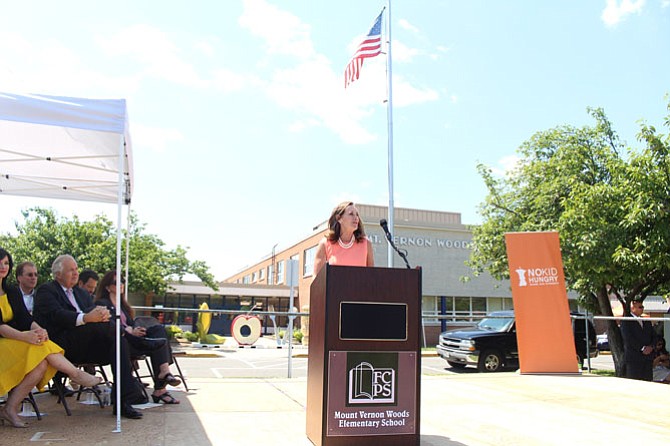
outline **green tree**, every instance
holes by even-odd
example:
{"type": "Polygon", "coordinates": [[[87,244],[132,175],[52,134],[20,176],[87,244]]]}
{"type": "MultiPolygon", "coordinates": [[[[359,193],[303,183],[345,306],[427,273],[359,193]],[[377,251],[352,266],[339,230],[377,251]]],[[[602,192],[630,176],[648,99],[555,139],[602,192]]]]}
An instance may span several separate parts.
{"type": "MultiPolygon", "coordinates": [[[[16,262],[29,260],[35,263],[40,274],[40,283],[49,279],[52,261],[60,254],[71,254],[77,261],[80,269],[87,268],[103,273],[116,268],[116,253],[117,233],[115,225],[103,215],[99,215],[92,221],[81,221],[76,215],[70,219],[58,217],[52,209],[32,208],[23,212],[24,222],[16,222],[16,235],[8,233],[0,236],[0,244],[11,253],[16,262]]],[[[129,230],[122,230],[122,258],[121,263],[125,268],[126,248],[126,239],[130,233],[129,264],[129,291],[134,292],[165,294],[169,280],[182,280],[185,275],[191,273],[196,275],[208,286],[217,289],[217,285],[205,262],[197,260],[192,262],[187,259],[187,248],[180,246],[171,250],[166,249],[164,242],[154,235],[145,233],[145,225],[139,222],[135,214],[131,213],[129,230]]]]}
{"type": "MultiPolygon", "coordinates": [[[[477,167],[488,189],[488,195],[480,207],[483,224],[473,229],[473,250],[469,263],[475,275],[486,270],[497,279],[510,278],[503,235],[507,232],[522,231],[558,231],[560,238],[567,287],[578,292],[583,305],[601,315],[613,316],[609,295],[617,296],[628,316],[630,300],[667,292],[670,279],[670,227],[668,220],[670,209],[670,137],[658,133],[654,127],[641,123],[638,140],[645,145],[642,150],[625,149],[601,108],[588,110],[597,123],[580,128],[562,126],[536,133],[519,148],[520,163],[503,178],[495,177],[490,169],[482,165],[477,167]]],[[[624,376],[623,343],[616,321],[608,321],[608,333],[617,375],[624,376]]],[[[665,119],[665,127],[670,126],[670,116],[665,119]]]]}

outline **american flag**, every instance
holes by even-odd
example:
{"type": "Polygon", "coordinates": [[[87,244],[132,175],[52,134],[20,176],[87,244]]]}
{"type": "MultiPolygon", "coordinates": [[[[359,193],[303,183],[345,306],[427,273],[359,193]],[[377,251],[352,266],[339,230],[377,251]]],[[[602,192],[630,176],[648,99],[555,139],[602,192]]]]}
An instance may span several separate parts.
{"type": "Polygon", "coordinates": [[[345,89],[351,83],[358,79],[360,75],[360,71],[363,64],[364,59],[375,57],[381,53],[381,25],[383,10],[376,19],[368,34],[365,38],[359,45],[351,60],[345,69],[344,75],[345,79],[345,89]]]}

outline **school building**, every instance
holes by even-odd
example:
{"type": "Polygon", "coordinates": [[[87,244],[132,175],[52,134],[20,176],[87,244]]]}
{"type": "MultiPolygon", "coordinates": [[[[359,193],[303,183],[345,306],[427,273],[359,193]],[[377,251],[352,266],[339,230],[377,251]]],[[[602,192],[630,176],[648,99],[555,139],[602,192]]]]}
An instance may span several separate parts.
{"type": "MultiPolygon", "coordinates": [[[[434,344],[446,323],[451,328],[461,325],[471,325],[475,318],[494,310],[512,309],[512,298],[508,281],[496,281],[486,273],[474,278],[465,263],[470,254],[471,230],[463,224],[460,213],[400,208],[395,208],[393,234],[395,243],[398,248],[407,252],[407,258],[412,268],[420,266],[422,270],[422,307],[427,345],[434,344]],[[447,319],[429,318],[438,314],[445,315],[447,319]],[[467,276],[469,280],[461,280],[467,276]]],[[[327,220],[315,227],[309,236],[290,245],[225,279],[224,284],[237,284],[263,287],[287,284],[287,262],[292,259],[297,260],[299,266],[297,299],[295,306],[302,311],[308,311],[310,286],[313,279],[313,264],[318,243],[324,236],[327,226],[327,220]]],[[[379,222],[388,217],[387,207],[362,204],[356,204],[367,235],[373,246],[376,267],[388,267],[388,249],[387,240],[379,222]]],[[[277,299],[274,303],[274,309],[285,311],[289,309],[287,299],[277,299]]],[[[404,261],[394,252],[393,267],[406,268],[404,261]]]]}
{"type": "MultiPolygon", "coordinates": [[[[422,308],[426,345],[436,345],[438,334],[444,330],[471,326],[482,316],[491,311],[513,309],[511,291],[508,281],[496,281],[486,273],[474,278],[465,263],[469,258],[472,233],[469,227],[463,224],[459,213],[403,208],[395,208],[393,233],[396,246],[406,252],[410,267],[422,267],[422,308]]],[[[167,322],[187,327],[195,325],[197,314],[185,310],[191,308],[197,308],[205,301],[211,309],[259,312],[278,311],[289,312],[290,290],[287,284],[287,266],[289,260],[296,260],[298,265],[298,286],[294,290],[294,307],[305,313],[309,311],[309,297],[315,255],[318,242],[323,238],[327,228],[326,219],[302,239],[285,245],[272,254],[262,258],[256,263],[223,280],[216,291],[198,282],[173,283],[165,296],[145,297],[142,303],[138,297],[134,304],[158,307],[154,312],[167,322]],[[159,307],[184,309],[184,311],[161,313],[159,307]]],[[[373,246],[376,267],[388,267],[388,243],[379,222],[388,217],[386,206],[356,204],[367,235],[373,246]]],[[[230,324],[235,315],[214,313],[210,332],[230,336],[230,324]]],[[[267,315],[261,315],[263,335],[270,335],[288,326],[288,319],[284,316],[277,316],[274,321],[267,315]]],[[[667,300],[656,296],[649,296],[645,301],[647,315],[658,316],[665,314],[670,306],[667,300]]],[[[575,293],[569,292],[568,296],[569,306],[572,311],[580,310],[575,293]]],[[[403,260],[394,252],[394,268],[406,268],[403,260]]],[[[614,313],[620,315],[622,311],[616,297],[611,297],[614,313]]],[[[293,327],[299,327],[306,320],[296,319],[293,327]]],[[[602,321],[597,321],[598,332],[605,330],[602,321]]]]}

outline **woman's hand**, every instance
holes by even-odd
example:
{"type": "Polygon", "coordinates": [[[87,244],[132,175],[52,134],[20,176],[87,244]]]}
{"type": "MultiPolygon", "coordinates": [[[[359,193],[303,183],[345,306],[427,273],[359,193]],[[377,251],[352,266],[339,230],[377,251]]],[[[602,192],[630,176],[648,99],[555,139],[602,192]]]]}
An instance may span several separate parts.
{"type": "Polygon", "coordinates": [[[23,341],[31,344],[40,345],[48,340],[48,334],[45,329],[37,329],[23,332],[23,341]]]}

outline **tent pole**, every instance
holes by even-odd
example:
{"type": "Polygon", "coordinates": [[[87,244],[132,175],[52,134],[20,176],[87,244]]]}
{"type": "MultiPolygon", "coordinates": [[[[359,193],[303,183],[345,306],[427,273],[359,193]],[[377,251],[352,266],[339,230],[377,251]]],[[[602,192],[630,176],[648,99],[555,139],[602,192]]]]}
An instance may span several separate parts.
{"type": "Polygon", "coordinates": [[[126,284],[125,289],[125,297],[126,301],[128,300],[129,278],[129,261],[130,239],[131,212],[130,206],[129,202],[126,209],[127,210],[126,227],[126,247],[125,270],[125,278],[126,284]]]}
{"type": "MultiPolygon", "coordinates": [[[[122,210],[124,194],[124,168],[125,140],[122,134],[119,146],[118,161],[118,180],[117,203],[117,232],[116,255],[116,283],[121,283],[121,245],[122,210]]],[[[121,299],[120,293],[121,287],[117,285],[115,298],[117,303],[116,308],[115,322],[116,326],[116,369],[117,373],[116,382],[116,428],[114,432],[121,433],[121,392],[120,367],[121,357],[120,353],[121,331],[120,323],[121,299]]]]}

